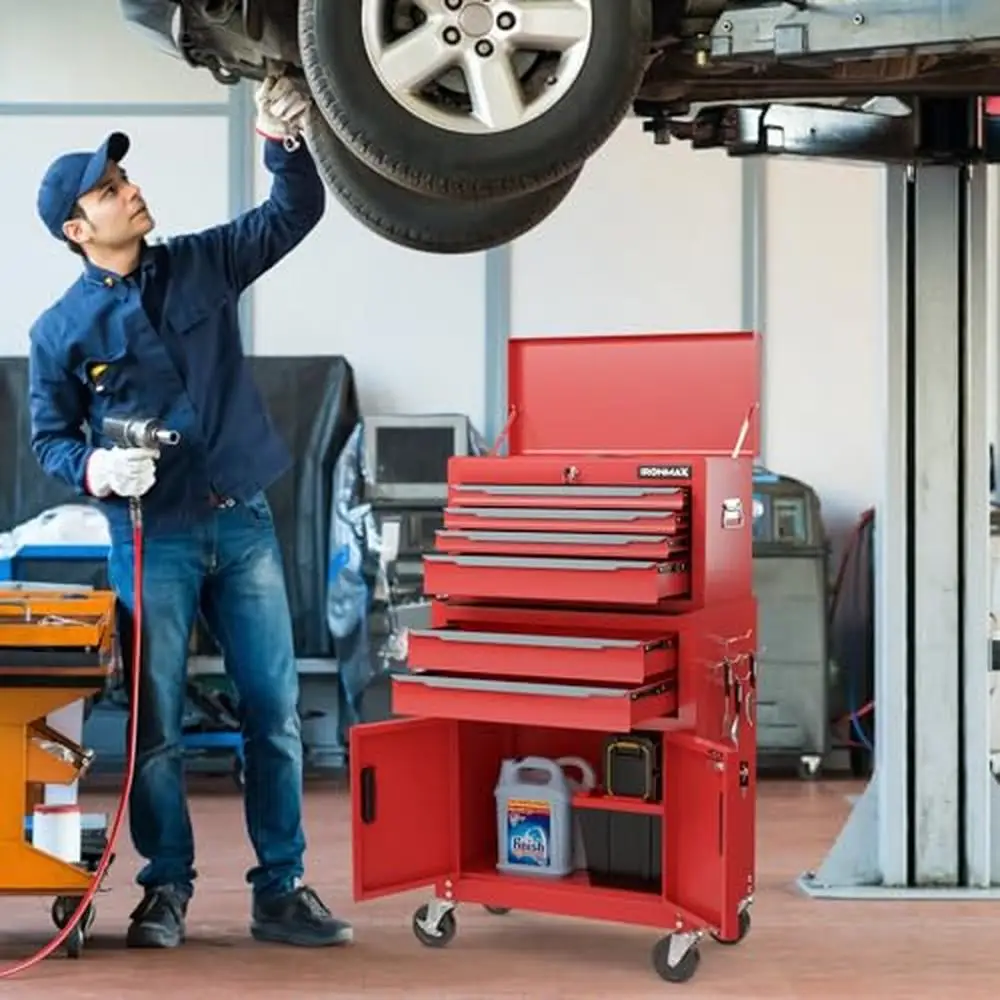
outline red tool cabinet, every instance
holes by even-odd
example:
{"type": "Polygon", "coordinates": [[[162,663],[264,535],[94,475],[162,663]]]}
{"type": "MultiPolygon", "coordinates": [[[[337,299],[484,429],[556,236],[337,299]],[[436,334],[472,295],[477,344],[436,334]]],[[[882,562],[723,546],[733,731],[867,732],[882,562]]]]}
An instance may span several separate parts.
{"type": "Polygon", "coordinates": [[[507,455],[455,458],[449,464],[449,497],[434,553],[425,557],[425,592],[432,597],[432,626],[409,635],[408,671],[392,680],[394,721],[355,726],[350,737],[355,897],[360,901],[431,885],[435,897],[413,915],[413,932],[427,946],[445,945],[455,936],[457,903],[477,903],[498,914],[517,909],[650,926],[666,933],[653,948],[653,966],[666,981],[687,981],[697,968],[702,937],[735,944],[747,934],[754,889],[756,770],[756,604],[752,593],[751,470],[757,447],[759,348],[756,334],[740,333],[528,339],[509,344],[507,455]],[[573,795],[574,824],[595,831],[586,866],[562,878],[499,872],[495,791],[502,760],[527,756],[582,757],[597,769],[598,788],[573,795]],[[652,738],[659,746],[661,779],[657,796],[613,795],[604,790],[605,739],[629,734],[652,738]],[[636,848],[603,865],[604,846],[631,822],[642,823],[636,848]]]}

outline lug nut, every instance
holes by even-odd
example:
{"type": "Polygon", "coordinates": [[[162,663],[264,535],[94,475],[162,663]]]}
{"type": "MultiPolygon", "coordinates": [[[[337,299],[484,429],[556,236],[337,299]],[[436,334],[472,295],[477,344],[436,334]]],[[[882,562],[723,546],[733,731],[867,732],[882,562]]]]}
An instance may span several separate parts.
{"type": "Polygon", "coordinates": [[[499,28],[505,30],[509,30],[513,28],[515,24],[515,19],[514,14],[508,11],[504,11],[497,15],[496,22],[499,28]]]}
{"type": "Polygon", "coordinates": [[[457,45],[461,39],[461,34],[458,28],[451,26],[446,28],[443,33],[443,37],[445,42],[450,45],[457,45]]]}
{"type": "Polygon", "coordinates": [[[493,54],[494,48],[492,43],[486,39],[482,39],[476,43],[475,48],[476,53],[482,57],[486,58],[493,54]]]}

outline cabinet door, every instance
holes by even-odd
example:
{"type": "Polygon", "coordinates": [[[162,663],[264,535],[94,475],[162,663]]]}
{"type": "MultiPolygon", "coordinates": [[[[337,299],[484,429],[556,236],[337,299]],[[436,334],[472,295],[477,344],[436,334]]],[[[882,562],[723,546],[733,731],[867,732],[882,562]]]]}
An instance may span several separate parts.
{"type": "Polygon", "coordinates": [[[457,727],[453,721],[419,718],[358,725],[351,728],[350,741],[353,876],[355,900],[367,900],[429,885],[457,870],[457,727]]]}
{"type": "MultiPolygon", "coordinates": [[[[732,849],[726,840],[725,816],[726,808],[726,770],[732,753],[727,747],[710,742],[687,732],[667,733],[664,738],[665,827],[664,892],[667,899],[716,927],[728,926],[726,913],[725,870],[727,854],[732,849]]],[[[732,919],[737,915],[733,906],[732,919]]]]}

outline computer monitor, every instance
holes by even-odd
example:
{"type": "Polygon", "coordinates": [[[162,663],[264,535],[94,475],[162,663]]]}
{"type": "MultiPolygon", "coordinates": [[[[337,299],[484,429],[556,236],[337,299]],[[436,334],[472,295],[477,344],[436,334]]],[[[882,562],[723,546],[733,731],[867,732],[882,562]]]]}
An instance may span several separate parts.
{"type": "Polygon", "coordinates": [[[467,417],[460,415],[401,415],[377,415],[364,418],[364,442],[366,462],[370,479],[369,488],[371,499],[390,502],[443,503],[447,501],[447,464],[450,457],[467,455],[469,451],[469,426],[467,417]]]}

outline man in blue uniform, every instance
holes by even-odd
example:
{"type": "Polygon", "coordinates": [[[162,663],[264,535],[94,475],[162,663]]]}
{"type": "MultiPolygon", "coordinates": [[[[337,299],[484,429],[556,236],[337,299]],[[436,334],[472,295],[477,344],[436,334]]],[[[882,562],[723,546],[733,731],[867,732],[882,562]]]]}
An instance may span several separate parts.
{"type": "Polygon", "coordinates": [[[258,863],[246,875],[252,887],[251,933],[258,939],[305,946],[339,944],[351,939],[350,925],[333,917],[314,891],[300,881],[303,874],[302,763],[297,674],[281,556],[264,490],[289,468],[291,458],[268,417],[242,353],[237,318],[239,293],[301,243],[322,218],[326,192],[300,134],[308,100],[288,78],[268,78],[257,91],[257,132],[265,136],[264,161],[273,178],[269,199],[231,222],[154,246],[144,239],[154,226],[148,205],[121,165],[130,139],[115,132],[94,152],[69,153],[52,163],[38,191],[38,212],[49,232],[82,256],[82,275],[33,325],[30,340],[30,397],[33,451],[47,473],[98,499],[110,525],[109,577],[123,608],[126,634],[133,605],[133,553],[127,498],[142,496],[145,529],[143,647],[137,770],[130,808],[132,839],[146,863],[137,878],[145,893],[132,917],[126,941],[133,947],[174,947],[183,941],[186,914],[195,879],[194,846],[184,786],[181,737],[189,636],[199,607],[219,644],[240,699],[245,737],[245,821],[258,863]],[[156,452],[116,447],[102,434],[102,419],[109,415],[157,418],[181,435],[180,445],[156,452]]]}

